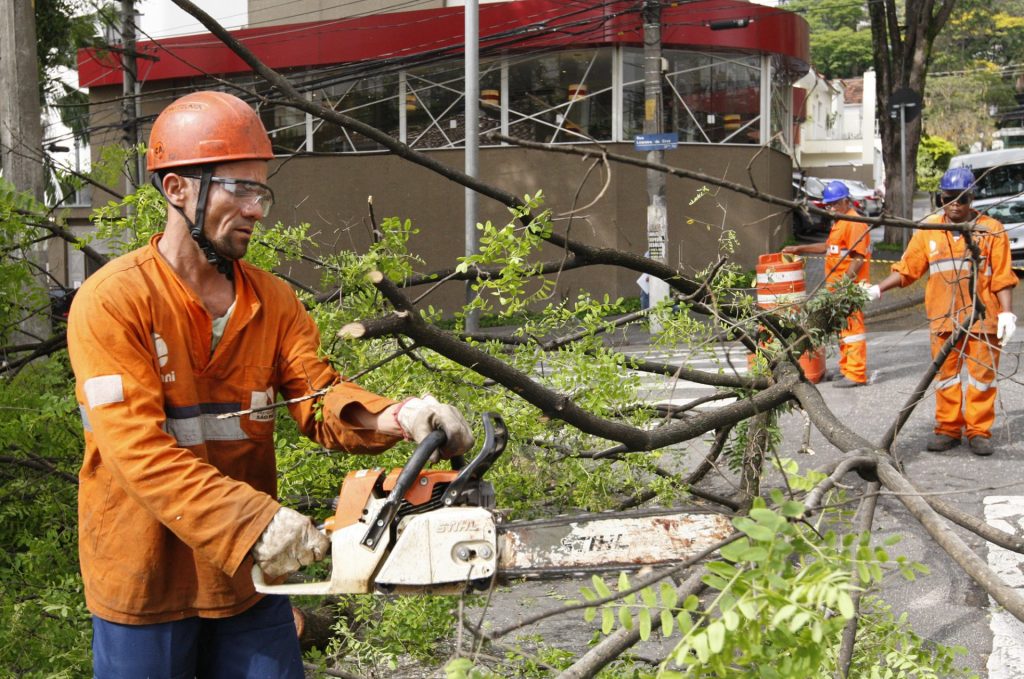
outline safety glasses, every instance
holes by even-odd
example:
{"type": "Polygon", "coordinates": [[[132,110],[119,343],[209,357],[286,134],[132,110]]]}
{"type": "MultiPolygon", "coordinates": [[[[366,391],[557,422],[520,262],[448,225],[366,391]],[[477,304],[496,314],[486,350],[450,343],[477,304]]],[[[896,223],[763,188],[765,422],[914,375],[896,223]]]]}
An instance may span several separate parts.
{"type": "Polygon", "coordinates": [[[970,194],[962,192],[952,194],[948,194],[944,193],[940,194],[940,199],[941,205],[948,205],[954,203],[961,205],[967,205],[971,202],[972,198],[970,194]]]}
{"type": "MultiPolygon", "coordinates": [[[[259,182],[234,178],[211,176],[210,181],[219,185],[239,202],[259,205],[263,218],[269,214],[274,202],[274,193],[270,187],[259,182]]],[[[192,175],[179,175],[193,179],[201,179],[201,177],[192,175]]]]}

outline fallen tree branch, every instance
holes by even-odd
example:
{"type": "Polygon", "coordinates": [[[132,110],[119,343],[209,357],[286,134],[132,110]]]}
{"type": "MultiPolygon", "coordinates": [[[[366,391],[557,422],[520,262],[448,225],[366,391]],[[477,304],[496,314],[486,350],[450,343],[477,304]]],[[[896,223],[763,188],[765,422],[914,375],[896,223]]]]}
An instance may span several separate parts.
{"type": "Polygon", "coordinates": [[[936,542],[965,572],[974,581],[999,604],[1018,620],[1024,622],[1024,597],[1015,589],[1007,585],[989,568],[987,564],[960,539],[918,493],[915,489],[892,464],[882,462],[877,467],[877,475],[885,488],[896,493],[899,500],[921,524],[936,542]]]}

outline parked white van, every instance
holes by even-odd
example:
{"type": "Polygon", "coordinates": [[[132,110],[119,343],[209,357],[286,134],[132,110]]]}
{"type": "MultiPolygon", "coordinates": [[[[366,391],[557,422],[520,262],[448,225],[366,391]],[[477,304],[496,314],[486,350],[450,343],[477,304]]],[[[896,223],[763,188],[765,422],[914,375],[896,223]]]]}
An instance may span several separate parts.
{"type": "Polygon", "coordinates": [[[1024,194],[1024,147],[958,155],[951,159],[949,168],[966,167],[971,169],[976,179],[975,206],[979,208],[996,201],[994,199],[1024,194]]]}
{"type": "Polygon", "coordinates": [[[950,160],[950,167],[969,167],[976,178],[975,199],[972,206],[1000,221],[1006,226],[1014,263],[1024,260],[1024,147],[959,155],[950,160]]]}

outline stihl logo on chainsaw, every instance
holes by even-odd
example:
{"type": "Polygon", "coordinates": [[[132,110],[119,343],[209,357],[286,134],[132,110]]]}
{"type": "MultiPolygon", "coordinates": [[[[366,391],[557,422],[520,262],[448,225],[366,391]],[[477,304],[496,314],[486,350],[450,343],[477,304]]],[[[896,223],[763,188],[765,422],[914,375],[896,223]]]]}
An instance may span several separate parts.
{"type": "Polygon", "coordinates": [[[437,524],[435,532],[439,534],[447,534],[460,533],[475,532],[479,530],[479,526],[478,522],[470,520],[457,520],[459,521],[444,522],[437,524]]]}
{"type": "Polygon", "coordinates": [[[588,536],[570,535],[565,537],[560,543],[569,551],[579,553],[608,551],[622,549],[627,549],[629,545],[624,534],[609,534],[588,536]]]}

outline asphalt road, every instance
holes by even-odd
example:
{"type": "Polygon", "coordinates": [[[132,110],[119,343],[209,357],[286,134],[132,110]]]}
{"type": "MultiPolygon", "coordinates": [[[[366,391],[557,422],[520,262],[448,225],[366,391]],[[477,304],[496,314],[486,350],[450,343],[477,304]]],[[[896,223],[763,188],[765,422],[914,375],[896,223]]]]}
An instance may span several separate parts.
{"type": "MultiPolygon", "coordinates": [[[[903,541],[888,550],[893,557],[900,555],[929,566],[930,574],[908,583],[895,574],[888,578],[881,594],[897,613],[906,611],[910,626],[923,637],[942,644],[964,646],[969,652],[960,662],[984,679],[1024,678],[1024,659],[1013,657],[1024,653],[1024,626],[1014,620],[1003,622],[1017,638],[1006,641],[989,668],[993,647],[992,613],[988,597],[932,540],[896,497],[884,495],[879,499],[873,531],[879,543],[891,535],[899,534],[903,541]]],[[[985,498],[1019,497],[1019,515],[1004,527],[1024,535],[1024,442],[1020,434],[1024,427],[1024,386],[1018,375],[1024,339],[1024,329],[1007,349],[1001,364],[996,432],[997,452],[990,458],[975,457],[965,445],[941,454],[925,452],[925,443],[932,429],[934,401],[931,395],[916,409],[897,438],[893,451],[913,484],[922,492],[937,493],[974,516],[985,517],[985,498]]],[[[824,398],[836,415],[870,441],[879,442],[913,390],[929,358],[929,338],[920,321],[920,312],[912,309],[886,319],[880,331],[868,323],[868,356],[870,383],[865,387],[841,390],[825,382],[818,386],[824,398]]],[[[501,590],[494,598],[488,616],[498,628],[545,608],[561,606],[566,598],[577,598],[585,581],[554,583],[525,583],[501,590]]],[[[523,629],[524,645],[563,648],[578,653],[585,651],[594,629],[577,612],[523,629]]],[[[797,411],[782,418],[783,440],[779,455],[797,458],[801,467],[826,469],[842,455],[814,430],[809,443],[814,455],[800,454],[805,432],[803,415],[797,411]]],[[[708,442],[694,441],[673,452],[675,463],[690,469],[702,458],[708,442]]],[[[653,642],[634,649],[642,656],[656,663],[671,647],[664,642],[653,642]]],[[[987,545],[966,531],[954,529],[983,560],[989,557],[987,545]]],[[[652,351],[642,338],[634,338],[634,343],[621,348],[633,354],[652,351]]],[[[1024,567],[1011,560],[1009,571],[1018,575],[1024,589],[1024,567]]],[[[726,494],[735,480],[719,479],[711,483],[726,494]]],[[[854,476],[848,480],[854,493],[863,484],[854,476]]],[[[834,350],[828,358],[829,367],[836,367],[834,350]]],[[[685,385],[676,385],[674,396],[681,396],[685,385]]]]}

